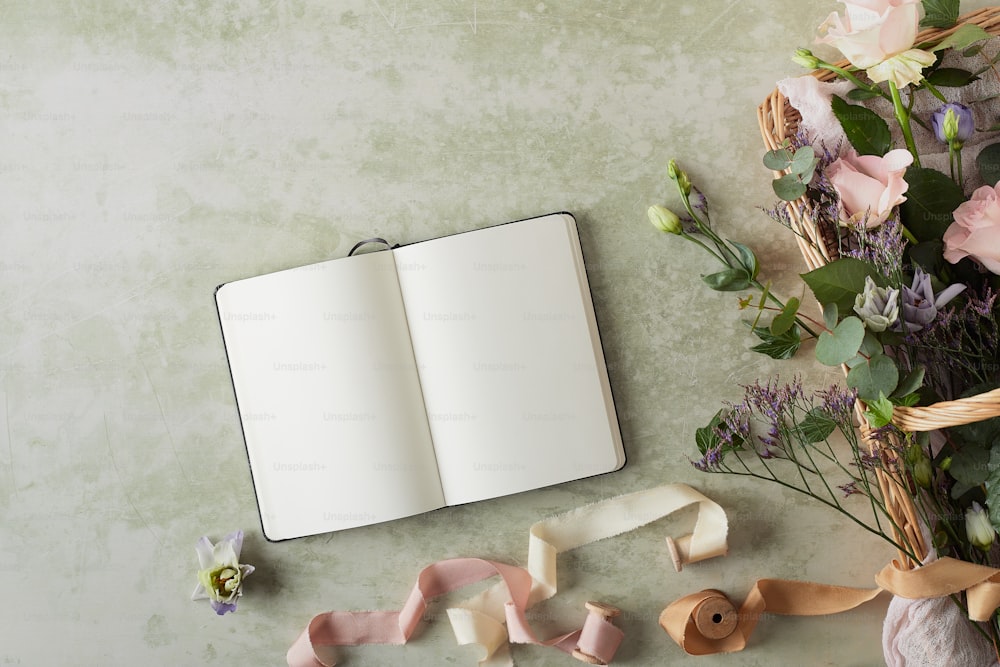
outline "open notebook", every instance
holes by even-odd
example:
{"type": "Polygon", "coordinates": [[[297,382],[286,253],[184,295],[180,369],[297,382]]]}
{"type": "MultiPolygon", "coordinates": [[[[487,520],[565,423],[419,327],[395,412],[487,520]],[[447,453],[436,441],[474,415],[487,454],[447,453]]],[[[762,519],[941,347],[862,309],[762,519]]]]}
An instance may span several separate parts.
{"type": "Polygon", "coordinates": [[[216,290],[216,300],[264,532],[268,539],[280,540],[381,522],[449,506],[521,492],[620,469],[625,459],[574,217],[558,213],[226,283],[216,290]]]}

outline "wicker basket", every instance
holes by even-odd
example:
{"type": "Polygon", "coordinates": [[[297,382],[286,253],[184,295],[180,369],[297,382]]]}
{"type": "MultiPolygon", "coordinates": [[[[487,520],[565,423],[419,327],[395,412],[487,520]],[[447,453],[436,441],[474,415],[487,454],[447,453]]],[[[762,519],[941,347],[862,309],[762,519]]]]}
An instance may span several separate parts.
{"type": "MultiPolygon", "coordinates": [[[[920,407],[897,407],[893,413],[893,423],[903,431],[914,432],[932,431],[1000,416],[1000,388],[977,396],[920,407]]],[[[918,557],[923,559],[928,549],[923,538],[918,515],[904,479],[894,461],[886,461],[891,464],[877,471],[880,488],[887,508],[896,524],[895,530],[897,539],[904,537],[914,548],[918,557]]],[[[758,109],[758,120],[766,148],[773,151],[787,139],[795,136],[801,117],[776,88],[758,109]]],[[[826,264],[836,257],[836,252],[808,217],[800,214],[800,205],[809,209],[806,200],[789,204],[788,209],[799,248],[810,270],[826,264]]],[[[963,15],[958,24],[977,24],[993,36],[1000,36],[1000,7],[989,7],[963,15]]],[[[958,27],[945,30],[932,29],[922,31],[917,38],[917,43],[939,40],[955,31],[958,27]]],[[[812,74],[823,81],[832,81],[837,75],[827,70],[818,70],[812,74]]],[[[917,566],[907,554],[899,552],[900,566],[911,568],[917,566]]],[[[865,421],[862,417],[862,435],[870,447],[876,448],[879,444],[867,437],[865,421]]],[[[892,456],[888,451],[881,451],[884,460],[892,456]]],[[[849,65],[845,60],[840,66],[849,65]]]]}

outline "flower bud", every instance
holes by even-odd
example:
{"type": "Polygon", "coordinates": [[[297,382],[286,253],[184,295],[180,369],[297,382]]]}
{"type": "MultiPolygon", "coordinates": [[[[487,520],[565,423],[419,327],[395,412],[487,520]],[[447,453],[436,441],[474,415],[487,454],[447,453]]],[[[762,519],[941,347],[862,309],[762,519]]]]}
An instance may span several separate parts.
{"type": "Polygon", "coordinates": [[[971,507],[966,510],[965,515],[967,536],[971,544],[983,551],[989,550],[994,541],[996,532],[992,525],[986,512],[977,502],[973,502],[971,507]]]}
{"type": "Polygon", "coordinates": [[[792,58],[793,62],[801,66],[811,70],[816,69],[819,67],[821,61],[809,50],[804,48],[798,48],[792,58]]]}
{"type": "Polygon", "coordinates": [[[923,458],[914,464],[912,473],[914,481],[921,487],[926,489],[931,487],[933,479],[933,469],[930,460],[926,458],[923,458]]]}
{"type": "Polygon", "coordinates": [[[676,161],[672,159],[668,164],[668,175],[670,179],[676,181],[681,192],[686,196],[691,193],[692,185],[686,173],[677,166],[676,161]]]}
{"type": "Polygon", "coordinates": [[[970,107],[957,103],[947,103],[932,114],[931,123],[938,140],[958,149],[971,137],[975,130],[973,115],[970,107]]]}
{"type": "Polygon", "coordinates": [[[662,231],[673,234],[680,234],[682,231],[681,221],[677,215],[663,206],[655,205],[648,208],[647,213],[649,219],[653,226],[662,231]]]}

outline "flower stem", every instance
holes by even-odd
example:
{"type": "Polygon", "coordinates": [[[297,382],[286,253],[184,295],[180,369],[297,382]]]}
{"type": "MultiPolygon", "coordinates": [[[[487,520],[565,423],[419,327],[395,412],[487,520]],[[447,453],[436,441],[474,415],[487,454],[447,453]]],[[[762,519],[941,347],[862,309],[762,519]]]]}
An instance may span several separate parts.
{"type": "Polygon", "coordinates": [[[890,80],[889,87],[896,118],[899,123],[907,148],[913,156],[913,165],[919,168],[920,164],[919,156],[912,133],[909,110],[903,104],[898,88],[894,82],[890,80]]]}

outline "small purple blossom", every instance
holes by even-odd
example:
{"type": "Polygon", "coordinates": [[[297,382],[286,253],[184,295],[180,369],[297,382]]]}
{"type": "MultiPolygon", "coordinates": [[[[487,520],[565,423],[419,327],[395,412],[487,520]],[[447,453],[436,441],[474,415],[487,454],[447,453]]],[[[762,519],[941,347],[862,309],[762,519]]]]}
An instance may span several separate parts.
{"type": "Polygon", "coordinates": [[[974,133],[975,127],[972,109],[962,104],[953,102],[945,104],[932,114],[931,123],[936,137],[940,142],[960,148],[974,133]]]}
{"type": "Polygon", "coordinates": [[[852,481],[843,485],[838,485],[838,489],[840,489],[843,493],[845,498],[855,494],[862,493],[857,487],[857,481],[852,481]]]}
{"type": "Polygon", "coordinates": [[[896,216],[890,216],[883,224],[873,228],[864,228],[860,226],[856,229],[856,247],[844,250],[843,254],[869,263],[880,274],[891,279],[900,275],[902,270],[902,260],[907,243],[903,233],[903,228],[896,216]]]}
{"type": "Polygon", "coordinates": [[[693,462],[694,467],[704,472],[708,472],[718,470],[721,466],[723,458],[723,446],[720,444],[707,450],[702,458],[693,462]]]}
{"type": "Polygon", "coordinates": [[[848,388],[835,383],[826,389],[816,392],[822,401],[821,409],[839,424],[849,428],[853,426],[853,418],[857,395],[857,390],[853,388],[848,388]]]}

